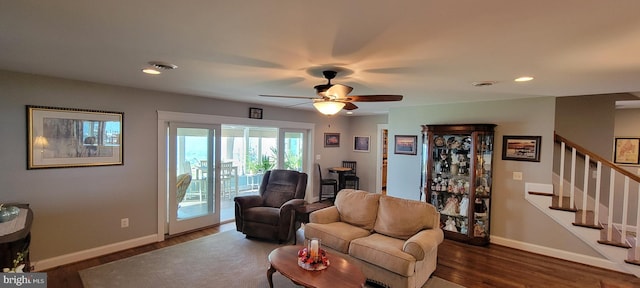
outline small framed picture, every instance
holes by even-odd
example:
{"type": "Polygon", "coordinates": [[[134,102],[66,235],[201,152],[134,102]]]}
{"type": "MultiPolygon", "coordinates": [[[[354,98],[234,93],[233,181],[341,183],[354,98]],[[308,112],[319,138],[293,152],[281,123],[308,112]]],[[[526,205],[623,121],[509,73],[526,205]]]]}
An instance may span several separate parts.
{"type": "Polygon", "coordinates": [[[259,108],[255,108],[251,107],[250,109],[249,107],[249,118],[256,119],[262,119],[263,117],[263,109],[259,108]]]}
{"type": "Polygon", "coordinates": [[[540,154],[541,136],[507,136],[503,136],[503,140],[502,159],[505,160],[528,161],[536,162],[540,162],[540,154]]]}
{"type": "Polygon", "coordinates": [[[614,163],[624,165],[640,165],[640,138],[636,137],[615,137],[614,148],[614,163]]]}
{"type": "Polygon", "coordinates": [[[417,136],[409,135],[396,135],[394,143],[395,143],[395,147],[394,154],[414,155],[418,154],[417,153],[417,136]]]}
{"type": "Polygon", "coordinates": [[[353,151],[358,152],[369,152],[370,137],[368,136],[354,136],[354,142],[353,151]]]}
{"type": "Polygon", "coordinates": [[[339,147],[340,145],[340,133],[324,133],[324,147],[339,147]]]}

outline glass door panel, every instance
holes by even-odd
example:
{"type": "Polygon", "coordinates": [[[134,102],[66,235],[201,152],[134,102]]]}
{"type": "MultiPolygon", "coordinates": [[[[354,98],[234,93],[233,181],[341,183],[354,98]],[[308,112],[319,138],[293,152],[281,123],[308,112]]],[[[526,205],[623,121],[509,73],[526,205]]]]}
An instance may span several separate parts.
{"type": "Polygon", "coordinates": [[[214,125],[187,124],[181,123],[170,123],[169,132],[169,199],[168,203],[169,234],[173,234],[208,226],[219,223],[220,212],[219,195],[220,188],[218,179],[220,178],[220,164],[216,155],[216,148],[219,144],[219,140],[216,134],[220,129],[214,125]]]}
{"type": "Polygon", "coordinates": [[[292,170],[303,172],[305,167],[304,163],[306,146],[304,140],[306,137],[306,131],[298,131],[284,130],[284,152],[282,156],[284,159],[283,161],[284,165],[283,169],[292,170]]]}

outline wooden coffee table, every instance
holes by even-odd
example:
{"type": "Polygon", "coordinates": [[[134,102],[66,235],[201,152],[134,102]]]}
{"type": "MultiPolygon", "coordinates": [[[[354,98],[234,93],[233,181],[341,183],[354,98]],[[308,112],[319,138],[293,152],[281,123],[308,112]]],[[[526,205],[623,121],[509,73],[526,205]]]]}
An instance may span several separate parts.
{"type": "Polygon", "coordinates": [[[318,271],[312,271],[306,270],[299,266],[297,262],[297,256],[298,252],[304,246],[286,246],[280,247],[272,251],[268,257],[270,266],[267,272],[267,276],[270,287],[273,288],[272,275],[277,271],[296,284],[306,287],[364,287],[366,278],[359,268],[338,255],[331,253],[327,253],[330,264],[326,269],[318,271]]]}

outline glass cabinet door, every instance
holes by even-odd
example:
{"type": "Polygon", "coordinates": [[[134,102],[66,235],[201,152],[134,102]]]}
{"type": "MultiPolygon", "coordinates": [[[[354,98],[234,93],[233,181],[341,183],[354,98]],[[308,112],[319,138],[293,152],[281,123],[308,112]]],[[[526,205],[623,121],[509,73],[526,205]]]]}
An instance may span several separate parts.
{"type": "Polygon", "coordinates": [[[423,125],[423,136],[424,145],[423,154],[423,177],[422,190],[425,200],[435,206],[440,214],[440,226],[444,230],[446,238],[482,245],[489,244],[489,223],[493,145],[493,124],[477,124],[475,125],[423,125]]]}
{"type": "Polygon", "coordinates": [[[470,135],[464,134],[432,134],[433,147],[431,154],[432,159],[431,163],[430,202],[440,211],[442,224],[444,230],[463,234],[467,234],[470,221],[469,198],[471,176],[470,157],[472,153],[471,139],[470,135]]]}

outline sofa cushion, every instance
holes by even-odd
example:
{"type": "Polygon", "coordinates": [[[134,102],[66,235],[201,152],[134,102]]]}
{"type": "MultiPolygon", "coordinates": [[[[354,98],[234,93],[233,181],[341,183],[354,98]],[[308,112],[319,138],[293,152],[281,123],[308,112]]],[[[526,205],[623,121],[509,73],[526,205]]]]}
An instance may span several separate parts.
{"type": "Polygon", "coordinates": [[[424,202],[387,196],[382,196],[379,200],[379,204],[378,213],[374,228],[374,232],[405,240],[416,234],[418,232],[424,229],[433,228],[434,217],[437,217],[437,210],[431,204],[424,202]]]}
{"type": "Polygon", "coordinates": [[[334,222],[326,224],[310,223],[305,224],[304,233],[306,239],[316,238],[321,239],[321,244],[347,255],[350,243],[354,239],[367,236],[371,233],[369,231],[343,222],[334,222]]]}
{"type": "Polygon", "coordinates": [[[341,221],[371,231],[374,226],[378,212],[378,199],[380,198],[380,194],[366,192],[366,191],[350,189],[342,189],[337,195],[334,203],[339,212],[341,221]]]}
{"type": "Polygon", "coordinates": [[[349,249],[349,255],[353,257],[383,268],[405,277],[409,277],[413,275],[415,271],[416,259],[411,255],[402,251],[404,241],[399,239],[386,236],[375,233],[368,236],[352,240],[349,249]]]}

